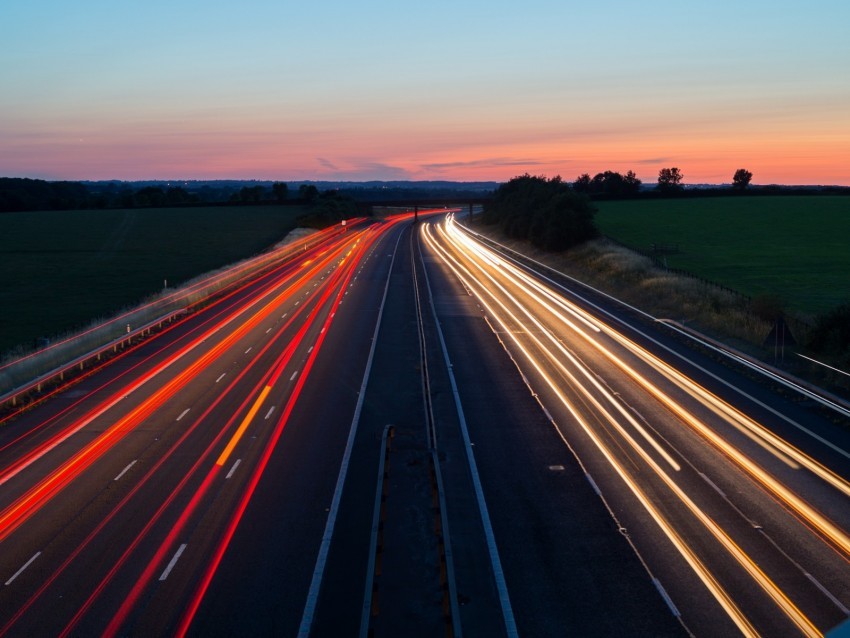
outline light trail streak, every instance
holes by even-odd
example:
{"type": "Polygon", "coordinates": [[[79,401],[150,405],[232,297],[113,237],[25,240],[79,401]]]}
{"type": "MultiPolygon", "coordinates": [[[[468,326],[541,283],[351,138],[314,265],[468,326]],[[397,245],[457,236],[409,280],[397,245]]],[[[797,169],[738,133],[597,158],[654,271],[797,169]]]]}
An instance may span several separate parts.
{"type": "MultiPolygon", "coordinates": [[[[303,274],[240,324],[220,342],[155,392],[126,416],[117,421],[105,431],[0,513],[0,541],[5,539],[37,510],[62,490],[110,449],[130,431],[147,418],[156,410],[273,312],[290,297],[293,291],[326,266],[321,264],[303,274]]],[[[0,485],[46,454],[120,401],[129,392],[125,389],[115,394],[107,404],[65,431],[45,445],[36,450],[0,478],[0,485]]],[[[136,389],[197,347],[206,339],[259,304],[262,298],[258,297],[209,330],[166,362],[134,384],[131,389],[136,389]]]]}
{"type": "MultiPolygon", "coordinates": [[[[269,443],[264,447],[264,454],[252,477],[249,487],[244,493],[239,509],[208,573],[203,589],[197,596],[191,607],[193,615],[229,541],[265,467],[305,383],[330,325],[342,298],[342,292],[353,274],[354,261],[348,269],[336,269],[332,278],[322,284],[325,290],[294,339],[291,340],[286,350],[269,372],[263,389],[237,430],[207,476],[201,490],[196,494],[143,574],[138,580],[105,631],[104,636],[116,635],[150,582],[153,574],[177,536],[182,531],[213,479],[227,460],[270,392],[276,384],[289,362],[332,293],[336,289],[336,296],[303,370],[278,421],[269,443]]],[[[68,635],[76,623],[76,618],[65,630],[68,635]]],[[[93,599],[83,608],[88,609],[93,599]]]]}
{"type": "MultiPolygon", "coordinates": [[[[96,537],[117,514],[126,507],[133,497],[147,484],[153,479],[156,474],[181,447],[212,412],[232,391],[257,363],[257,358],[241,371],[215,400],[181,436],[166,453],[162,455],[144,476],[119,503],[66,559],[18,611],[0,631],[0,635],[4,635],[22,617],[25,612],[96,537]]],[[[185,474],[179,485],[173,490],[159,509],[149,520],[145,528],[125,553],[125,559],[148,532],[155,522],[159,520],[166,509],[177,497],[183,488],[219,442],[236,417],[248,404],[251,396],[247,396],[236,412],[195,463],[191,470],[185,474]]],[[[101,590],[123,563],[123,558],[114,565],[109,575],[102,581],[101,590]]],[[[270,349],[277,339],[265,345],[263,352],[270,349]]],[[[286,326],[294,322],[300,313],[295,313],[286,326]]],[[[90,600],[94,601],[95,591],[90,600]]],[[[81,616],[85,606],[77,616],[81,616]]]]}
{"type": "MultiPolygon", "coordinates": [[[[684,408],[595,339],[549,308],[552,314],[568,325],[579,336],[624,372],[634,381],[713,446],[731,459],[759,484],[804,520],[809,527],[815,530],[842,552],[845,557],[850,557],[850,537],[825,516],[800,498],[784,485],[684,408]]],[[[794,469],[803,466],[822,480],[846,495],[850,495],[850,483],[785,441],[706,390],[609,326],[605,332],[669,379],[749,438],[794,469]]],[[[449,224],[444,236],[449,240],[454,239],[452,232],[472,241],[449,224]]],[[[541,303],[540,299],[526,288],[527,293],[541,303]]],[[[482,273],[495,282],[490,274],[481,268],[482,273]]],[[[585,314],[581,308],[574,306],[576,313],[585,314]]],[[[535,290],[543,287],[533,281],[535,290]]]]}
{"type": "MultiPolygon", "coordinates": [[[[566,349],[559,339],[538,320],[536,316],[515,298],[512,294],[485,270],[480,271],[490,282],[494,286],[510,299],[536,328],[540,333],[545,335],[552,345],[578,369],[585,377],[607,400],[620,414],[656,451],[675,471],[680,471],[680,466],[643,427],[634,418],[623,406],[598,380],[585,366],[581,365],[574,355],[566,349]]],[[[627,437],[626,432],[621,429],[616,419],[592,396],[588,394],[588,398],[599,411],[627,437]]],[[[551,360],[561,369],[563,374],[577,386],[582,385],[561,363],[559,358],[550,354],[551,360]]],[[[537,296],[531,295],[535,300],[550,312],[558,316],[575,330],[579,329],[537,296]]],[[[523,326],[522,320],[508,311],[505,305],[504,310],[509,313],[513,321],[518,325],[523,326]]],[[[535,338],[544,352],[548,352],[545,346],[535,338]]],[[[491,292],[490,296],[495,300],[495,296],[491,292]]],[[[504,328],[510,332],[510,328],[504,328]]]]}
{"type": "MultiPolygon", "coordinates": [[[[104,636],[115,636],[125,622],[155,574],[156,570],[187,525],[191,517],[221,471],[223,462],[216,462],[208,472],[201,486],[195,493],[164,541],[115,614],[105,632],[104,636]]],[[[177,487],[151,519],[85,603],[66,627],[62,635],[71,635],[80,620],[131,554],[149,532],[154,523],[160,519],[168,506],[196,472],[229,427],[229,421],[177,487]]],[[[282,369],[289,363],[319,311],[340,277],[338,269],[333,278],[322,284],[325,291],[297,334],[289,343],[277,361],[278,368],[269,371],[255,388],[264,387],[260,395],[268,395],[266,388],[274,385],[282,369]]],[[[247,418],[238,426],[237,435],[233,436],[219,460],[226,459],[251,420],[247,418]]],[[[263,402],[255,400],[249,413],[252,419],[263,402]]],[[[237,414],[248,404],[253,392],[244,401],[237,414]]],[[[290,320],[290,324],[301,314],[299,309],[290,320]]],[[[237,379],[231,383],[231,389],[237,383],[237,379]]]]}
{"type": "MultiPolygon", "coordinates": [[[[26,612],[79,556],[118,514],[125,509],[134,497],[143,487],[151,482],[160,470],[182,447],[192,434],[202,424],[218,405],[222,403],[259,362],[261,357],[277,343],[289,327],[305,312],[307,308],[302,308],[292,313],[285,325],[281,329],[262,349],[257,358],[253,359],[217,396],[211,405],[183,432],[179,438],[153,465],[148,471],[98,524],[77,547],[42,584],[16,612],[0,630],[0,635],[5,635],[23,616],[26,612]]],[[[141,542],[178,496],[221,440],[238,414],[248,406],[251,395],[249,395],[196,461],[192,468],[184,476],[176,488],[172,490],[154,515],[150,517],[143,530],[128,547],[121,559],[114,564],[110,571],[70,623],[67,630],[69,632],[91,605],[141,542]]],[[[232,475],[240,461],[237,461],[228,475],[232,475]]],[[[266,381],[273,374],[270,370],[265,376],[266,381]]]]}
{"type": "MultiPolygon", "coordinates": [[[[218,273],[213,274],[191,285],[176,291],[146,305],[134,308],[90,329],[62,340],[57,341],[42,349],[0,365],[0,371],[9,367],[60,347],[69,342],[80,338],[113,323],[123,323],[127,317],[143,309],[167,302],[185,299],[200,290],[211,287],[223,279],[233,276],[234,272],[245,272],[244,278],[254,277],[256,273],[252,270],[259,264],[289,257],[295,244],[289,244],[270,252],[259,255],[218,273]]],[[[320,243],[341,232],[339,228],[335,227],[320,231],[309,238],[311,243],[320,243]]],[[[362,222],[364,218],[360,218],[356,222],[362,222]]]]}
{"type": "MultiPolygon", "coordinates": [[[[596,400],[586,388],[561,362],[559,357],[536,335],[543,334],[563,356],[566,356],[594,386],[593,374],[561,346],[559,341],[526,310],[524,305],[494,279],[483,267],[476,265],[478,272],[486,277],[490,285],[479,284],[477,277],[439,245],[429,232],[423,232],[426,241],[465,285],[471,290],[532,366],[633,493],[741,631],[747,635],[755,635],[755,629],[712,575],[686,545],[610,450],[530,350],[523,345],[510,324],[522,326],[522,322],[493,291],[494,285],[540,329],[522,331],[548,360],[570,383],[571,387],[585,397],[623,437],[665,485],[788,617],[805,636],[821,636],[820,632],[780,589],[726,533],[719,525],[699,508],[684,491],[596,400]]],[[[448,239],[448,235],[440,229],[442,238],[448,239]]]]}
{"type": "MultiPolygon", "coordinates": [[[[345,277],[337,288],[337,292],[318,337],[309,354],[288,401],[280,413],[269,441],[264,447],[262,456],[251,475],[249,482],[236,509],[231,517],[228,525],[216,548],[192,597],[180,620],[176,635],[185,636],[221,562],[254,492],[295,406],[325,339],[344,296],[343,292],[347,287],[362,256],[371,244],[377,240],[377,235],[371,235],[347,267],[345,277]]],[[[268,383],[271,387],[277,382],[285,366],[277,365],[268,383]]]]}
{"type": "MultiPolygon", "coordinates": [[[[252,271],[246,273],[229,284],[227,291],[215,293],[217,298],[205,307],[205,312],[216,306],[222,306],[250,287],[260,285],[257,296],[261,296],[279,285],[280,279],[292,273],[294,266],[291,256],[287,256],[282,263],[260,274],[252,271]]],[[[22,406],[16,411],[12,411],[0,419],[0,425],[18,416],[22,413],[56,396],[64,390],[64,386],[59,386],[22,406]]],[[[47,348],[3,365],[11,365],[37,355],[81,336],[77,335],[66,340],[52,344],[47,348]]],[[[321,253],[325,254],[329,250],[346,242],[348,238],[340,236],[333,238],[340,233],[330,233],[324,240],[335,242],[321,253]]],[[[75,376],[75,381],[79,382],[98,373],[105,366],[96,366],[85,372],[75,376]]],[[[129,374],[135,369],[143,365],[145,361],[140,361],[105,385],[117,382],[119,378],[129,374]]],[[[117,362],[133,351],[128,349],[120,352],[109,359],[107,365],[117,362]]],[[[22,435],[4,447],[9,447],[47,424],[47,422],[22,435]]],[[[208,296],[185,307],[188,311],[210,301],[208,296]]],[[[54,421],[62,414],[68,412],[85,399],[81,398],[53,417],[54,421]]],[[[211,277],[208,282],[216,284],[219,279],[230,276],[230,270],[211,277]]],[[[176,328],[181,324],[171,324],[158,333],[156,337],[161,337],[176,328]]],[[[207,323],[211,323],[218,317],[217,313],[191,331],[199,330],[207,323]]],[[[184,290],[191,294],[195,291],[193,286],[184,290]]],[[[309,250],[314,253],[318,248],[314,247],[309,250]]],[[[185,291],[178,291],[173,294],[179,294],[185,291]]],[[[320,234],[315,236],[318,241],[320,234]]]]}

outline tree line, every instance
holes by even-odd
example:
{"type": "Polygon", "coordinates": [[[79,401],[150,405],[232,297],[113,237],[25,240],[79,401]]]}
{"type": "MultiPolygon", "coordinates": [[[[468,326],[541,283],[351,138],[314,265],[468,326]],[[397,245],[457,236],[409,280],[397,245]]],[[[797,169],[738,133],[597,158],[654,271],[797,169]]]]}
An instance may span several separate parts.
{"type": "MultiPolygon", "coordinates": [[[[268,186],[260,184],[245,185],[239,181],[205,184],[191,188],[178,185],[145,184],[136,187],[131,183],[116,181],[86,183],[65,181],[49,181],[25,178],[0,178],[0,212],[95,209],[142,208],[216,204],[283,203],[289,201],[289,188],[285,182],[275,182],[268,186]]],[[[302,199],[318,192],[315,186],[302,184],[297,197],[302,199]]]]}
{"type": "MultiPolygon", "coordinates": [[[[606,171],[591,177],[586,173],[579,176],[572,184],[564,182],[560,176],[551,179],[526,174],[513,178],[495,190],[491,200],[485,204],[482,219],[483,223],[498,226],[507,237],[527,240],[543,250],[562,251],[599,235],[593,219],[595,209],[590,202],[591,197],[612,198],[636,197],[641,191],[641,181],[632,170],[623,175],[614,171],[606,171]]],[[[676,194],[683,190],[683,174],[678,167],[670,167],[659,170],[656,191],[664,195],[676,194]]],[[[734,188],[742,190],[749,184],[753,174],[740,168],[734,175],[734,188]]]]}
{"type": "Polygon", "coordinates": [[[526,174],[514,178],[496,189],[491,200],[485,204],[482,216],[483,224],[497,225],[506,236],[517,239],[526,239],[543,250],[562,251],[599,235],[593,219],[595,209],[586,195],[576,190],[558,176],[551,179],[526,174]]]}
{"type": "MultiPolygon", "coordinates": [[[[624,175],[615,171],[608,170],[591,177],[589,173],[580,174],[572,184],[573,189],[578,192],[586,194],[594,198],[625,198],[636,197],[648,190],[643,188],[642,182],[631,169],[624,175]]],[[[669,196],[679,194],[684,191],[684,175],[678,167],[666,167],[659,170],[654,191],[658,194],[669,196]]],[[[743,191],[748,187],[752,179],[752,172],[742,168],[734,173],[732,180],[732,188],[736,191],[743,191]]]]}

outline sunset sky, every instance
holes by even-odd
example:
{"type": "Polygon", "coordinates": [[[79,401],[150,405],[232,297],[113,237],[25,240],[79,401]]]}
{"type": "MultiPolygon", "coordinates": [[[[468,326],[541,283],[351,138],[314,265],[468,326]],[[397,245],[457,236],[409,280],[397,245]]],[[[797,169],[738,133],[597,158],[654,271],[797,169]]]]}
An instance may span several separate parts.
{"type": "Polygon", "coordinates": [[[427,2],[245,0],[237,3],[193,0],[8,1],[0,5],[0,176],[52,179],[211,179],[226,178],[346,180],[389,179],[505,180],[522,173],[573,178],[582,173],[634,170],[645,182],[655,182],[660,167],[679,166],[687,183],[728,183],[737,167],[751,170],[754,184],[850,184],[850,4],[846,0],[802,2],[785,0],[711,3],[434,0],[427,2]]]}

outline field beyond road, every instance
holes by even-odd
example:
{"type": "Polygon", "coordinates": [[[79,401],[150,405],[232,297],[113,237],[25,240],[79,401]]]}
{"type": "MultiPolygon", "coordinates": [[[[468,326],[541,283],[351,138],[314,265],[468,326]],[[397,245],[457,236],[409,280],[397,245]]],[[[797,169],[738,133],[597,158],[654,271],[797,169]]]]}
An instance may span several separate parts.
{"type": "Polygon", "coordinates": [[[597,224],[603,234],[627,246],[645,252],[662,247],[658,257],[666,260],[667,267],[683,270],[751,296],[772,295],[782,300],[786,308],[804,318],[809,318],[850,300],[850,197],[834,196],[731,196],[696,198],[609,201],[598,202],[597,224]]]}
{"type": "Polygon", "coordinates": [[[266,205],[183,208],[27,212],[0,214],[0,355],[19,345],[33,347],[35,340],[84,326],[94,319],[108,316],[161,290],[166,280],[169,287],[255,254],[283,239],[295,226],[295,218],[303,212],[302,207],[266,205]]]}

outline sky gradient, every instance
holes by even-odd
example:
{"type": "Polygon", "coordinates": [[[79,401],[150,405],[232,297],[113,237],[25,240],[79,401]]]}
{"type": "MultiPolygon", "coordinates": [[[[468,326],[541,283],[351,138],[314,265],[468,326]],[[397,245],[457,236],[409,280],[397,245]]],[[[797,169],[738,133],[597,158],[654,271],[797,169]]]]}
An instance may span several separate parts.
{"type": "Polygon", "coordinates": [[[728,183],[737,167],[752,171],[754,184],[850,184],[850,4],[843,0],[802,3],[783,0],[672,5],[668,2],[600,2],[470,0],[403,3],[378,0],[309,2],[247,0],[240,2],[81,0],[77,2],[9,0],[0,6],[4,34],[0,45],[0,176],[58,179],[151,179],[506,180],[524,172],[572,180],[581,173],[634,170],[645,182],[655,182],[660,167],[679,166],[687,183],[728,183]]]}

